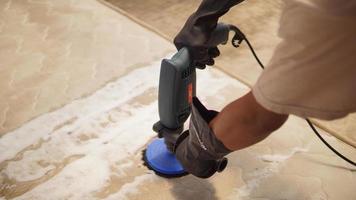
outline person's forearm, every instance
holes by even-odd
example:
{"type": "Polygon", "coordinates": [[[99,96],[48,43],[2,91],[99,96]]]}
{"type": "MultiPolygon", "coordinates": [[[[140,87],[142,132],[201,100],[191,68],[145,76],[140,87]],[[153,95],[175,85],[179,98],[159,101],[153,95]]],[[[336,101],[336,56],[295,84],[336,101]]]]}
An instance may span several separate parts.
{"type": "Polygon", "coordinates": [[[271,133],[277,129],[287,120],[288,116],[275,113],[267,110],[257,103],[251,91],[249,93],[226,106],[209,124],[218,139],[230,150],[238,150],[252,145],[264,139],[271,133]]]}

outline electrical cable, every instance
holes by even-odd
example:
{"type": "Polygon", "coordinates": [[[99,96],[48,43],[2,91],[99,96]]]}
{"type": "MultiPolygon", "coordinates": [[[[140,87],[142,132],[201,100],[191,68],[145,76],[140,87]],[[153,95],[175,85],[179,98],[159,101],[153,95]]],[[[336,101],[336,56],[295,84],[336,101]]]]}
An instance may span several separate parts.
{"type": "MultiPolygon", "coordinates": [[[[236,47],[238,47],[242,40],[245,40],[254,57],[259,64],[262,69],[265,69],[264,65],[262,63],[255,52],[254,49],[247,38],[246,37],[237,27],[231,27],[234,32],[235,30],[236,35],[235,36],[233,40],[233,45],[236,47]],[[238,41],[236,44],[234,40],[238,41]],[[237,34],[238,36],[237,38],[236,36],[237,34]]],[[[307,117],[306,119],[305,119],[313,131],[317,136],[328,148],[345,161],[354,166],[356,166],[356,163],[353,161],[349,159],[339,152],[334,148],[327,142],[325,140],[317,130],[312,123],[307,117]]]]}
{"type": "Polygon", "coordinates": [[[346,157],[333,148],[330,144],[325,141],[325,140],[316,129],[309,119],[306,119],[307,122],[311,128],[321,141],[330,149],[336,154],[347,162],[351,164],[352,165],[356,166],[356,163],[346,157]]]}

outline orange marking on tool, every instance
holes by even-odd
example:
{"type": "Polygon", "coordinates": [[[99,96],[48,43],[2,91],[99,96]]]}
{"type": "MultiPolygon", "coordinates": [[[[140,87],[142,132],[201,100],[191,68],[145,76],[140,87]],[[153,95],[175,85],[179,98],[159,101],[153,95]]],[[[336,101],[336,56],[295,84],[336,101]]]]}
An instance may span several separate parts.
{"type": "Polygon", "coordinates": [[[188,88],[188,101],[190,105],[192,103],[193,91],[193,86],[191,82],[190,85],[189,83],[187,90],[188,88]]]}

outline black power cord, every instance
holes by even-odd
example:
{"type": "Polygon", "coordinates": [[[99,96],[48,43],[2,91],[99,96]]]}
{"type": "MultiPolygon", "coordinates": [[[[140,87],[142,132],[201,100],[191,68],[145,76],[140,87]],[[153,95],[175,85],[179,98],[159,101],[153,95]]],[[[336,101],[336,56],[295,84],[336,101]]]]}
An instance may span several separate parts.
{"type": "Polygon", "coordinates": [[[306,119],[307,122],[313,131],[323,143],[337,155],[347,162],[351,164],[352,165],[356,166],[356,163],[346,157],[333,148],[330,144],[325,141],[325,140],[316,129],[309,119],[306,119]]]}
{"type": "MultiPolygon", "coordinates": [[[[246,37],[236,26],[231,25],[229,26],[230,30],[231,30],[235,32],[235,34],[232,40],[232,45],[235,47],[239,47],[239,46],[243,40],[245,40],[254,57],[262,69],[264,69],[265,68],[263,64],[258,57],[249,41],[246,37]]],[[[317,136],[328,148],[345,161],[349,163],[354,166],[356,166],[356,163],[343,155],[335,149],[327,142],[325,140],[317,130],[312,123],[307,117],[306,119],[305,119],[313,131],[317,136]]]]}

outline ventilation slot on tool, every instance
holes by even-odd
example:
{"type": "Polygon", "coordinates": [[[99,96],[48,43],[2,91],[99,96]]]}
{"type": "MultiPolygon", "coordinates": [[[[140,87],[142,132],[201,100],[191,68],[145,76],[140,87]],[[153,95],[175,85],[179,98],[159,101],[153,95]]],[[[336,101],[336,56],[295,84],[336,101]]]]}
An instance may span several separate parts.
{"type": "Polygon", "coordinates": [[[194,69],[193,67],[190,67],[188,68],[181,73],[182,80],[183,79],[188,78],[192,73],[194,69]]]}

